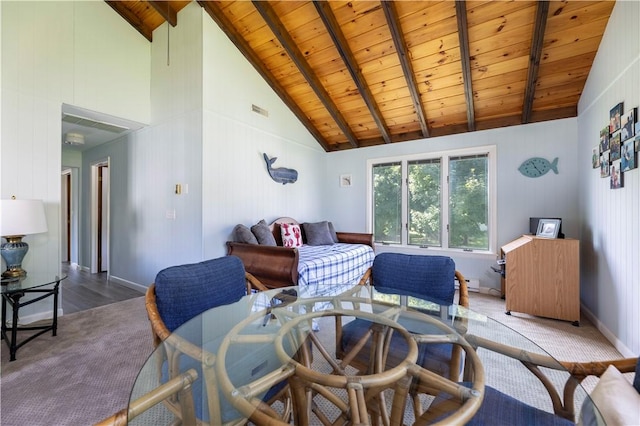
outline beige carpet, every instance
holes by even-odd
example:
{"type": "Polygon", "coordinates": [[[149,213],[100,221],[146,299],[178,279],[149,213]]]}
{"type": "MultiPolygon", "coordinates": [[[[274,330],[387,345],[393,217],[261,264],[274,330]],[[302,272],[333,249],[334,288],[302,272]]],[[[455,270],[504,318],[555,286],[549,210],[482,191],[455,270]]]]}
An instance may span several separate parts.
{"type": "Polygon", "coordinates": [[[9,350],[3,340],[1,349],[0,402],[0,425],[5,426],[37,426],[41,425],[72,426],[90,425],[127,406],[130,391],[138,372],[152,351],[151,334],[144,306],[144,297],[134,299],[60,317],[57,336],[47,333],[29,342],[17,351],[17,360],[9,362],[9,350]]]}
{"type": "MultiPolygon", "coordinates": [[[[126,406],[132,386],[141,367],[152,350],[151,337],[142,297],[60,317],[57,338],[47,334],[37,338],[19,350],[16,361],[9,363],[6,346],[3,341],[0,385],[0,422],[1,426],[46,425],[90,425],[126,406]]],[[[516,313],[508,317],[504,312],[504,301],[494,296],[471,293],[471,308],[504,323],[528,337],[554,356],[562,360],[576,360],[581,361],[616,358],[621,356],[592,324],[583,318],[579,328],[567,322],[539,318],[516,313]]],[[[488,377],[487,383],[500,382],[502,377],[488,377]]],[[[321,327],[320,334],[330,333],[333,327],[321,327]]],[[[503,362],[500,360],[493,360],[485,354],[482,362],[503,362]]]]}

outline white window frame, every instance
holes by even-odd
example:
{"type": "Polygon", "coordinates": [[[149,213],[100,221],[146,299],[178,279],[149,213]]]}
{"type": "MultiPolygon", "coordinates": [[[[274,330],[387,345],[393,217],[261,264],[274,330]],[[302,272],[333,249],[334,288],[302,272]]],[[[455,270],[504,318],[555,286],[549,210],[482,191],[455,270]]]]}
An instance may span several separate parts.
{"type": "Polygon", "coordinates": [[[378,158],[367,160],[367,232],[373,232],[373,166],[384,163],[398,162],[402,163],[402,224],[401,244],[389,243],[376,243],[385,247],[399,248],[405,251],[428,251],[432,254],[463,254],[475,257],[479,255],[489,255],[494,257],[497,252],[497,153],[495,144],[461,149],[378,158]],[[488,250],[473,250],[448,247],[449,242],[448,235],[449,205],[448,201],[449,189],[448,183],[449,167],[449,158],[487,154],[488,160],[488,208],[489,246],[488,250]],[[408,216],[407,181],[408,161],[435,159],[440,157],[442,166],[441,185],[442,207],[441,216],[443,220],[441,231],[442,247],[421,247],[413,245],[408,245],[408,237],[407,220],[408,216]]]}

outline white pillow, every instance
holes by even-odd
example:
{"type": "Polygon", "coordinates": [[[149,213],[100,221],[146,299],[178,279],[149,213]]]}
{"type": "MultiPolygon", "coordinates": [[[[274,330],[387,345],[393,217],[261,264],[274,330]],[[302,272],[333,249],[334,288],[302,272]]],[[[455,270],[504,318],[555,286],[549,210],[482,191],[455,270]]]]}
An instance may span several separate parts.
{"type": "Polygon", "coordinates": [[[284,247],[299,247],[303,245],[302,239],[302,235],[301,231],[300,226],[296,224],[292,224],[282,223],[281,225],[280,223],[282,241],[284,247]]]}
{"type": "MultiPolygon", "coordinates": [[[[606,425],[640,425],[640,395],[632,385],[628,382],[620,371],[611,364],[600,378],[590,395],[591,398],[602,417],[606,425]]],[[[579,424],[598,424],[590,410],[586,410],[586,403],[583,407],[579,424]]]]}

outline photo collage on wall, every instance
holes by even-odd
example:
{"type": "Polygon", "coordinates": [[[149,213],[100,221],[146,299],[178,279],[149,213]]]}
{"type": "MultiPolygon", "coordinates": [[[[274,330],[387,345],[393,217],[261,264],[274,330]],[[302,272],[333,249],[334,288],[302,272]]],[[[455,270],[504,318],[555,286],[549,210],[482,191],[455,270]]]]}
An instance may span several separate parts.
{"type": "Polygon", "coordinates": [[[611,189],[623,188],[623,177],[625,173],[637,168],[638,164],[637,153],[640,149],[640,122],[638,118],[638,108],[634,107],[625,112],[623,101],[611,109],[609,115],[609,124],[600,131],[598,146],[593,148],[592,157],[592,168],[600,170],[600,177],[609,179],[611,189]]]}

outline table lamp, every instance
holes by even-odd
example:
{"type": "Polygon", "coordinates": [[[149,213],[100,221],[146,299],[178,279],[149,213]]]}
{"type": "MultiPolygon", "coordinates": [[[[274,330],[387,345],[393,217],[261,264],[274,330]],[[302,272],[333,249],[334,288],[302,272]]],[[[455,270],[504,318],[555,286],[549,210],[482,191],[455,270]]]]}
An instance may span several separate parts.
{"type": "Polygon", "coordinates": [[[6,262],[7,268],[2,274],[2,278],[12,278],[26,276],[26,272],[21,267],[22,261],[28,250],[28,244],[21,239],[26,235],[47,232],[47,226],[43,202],[40,200],[19,200],[14,197],[9,200],[0,200],[0,235],[8,241],[0,245],[0,253],[2,257],[6,262]]]}

